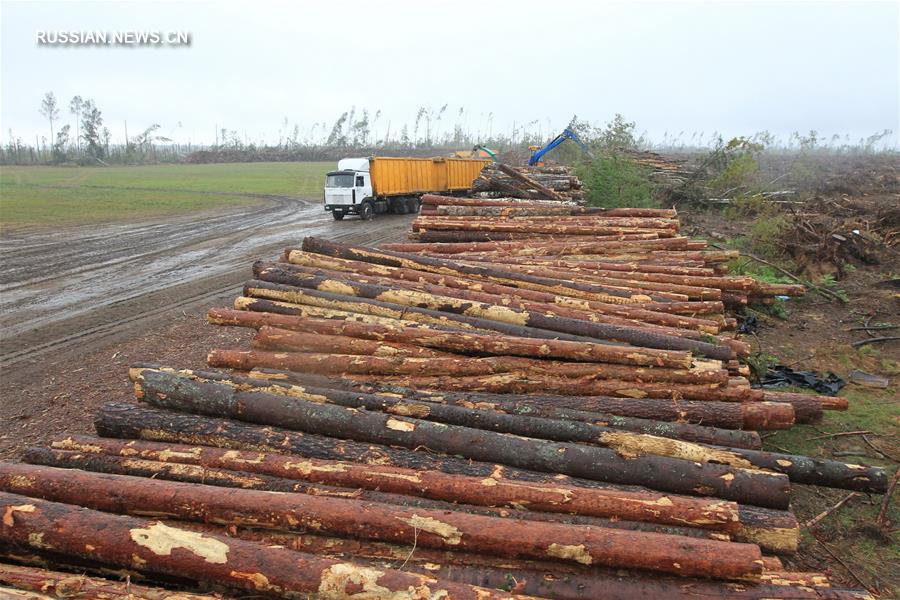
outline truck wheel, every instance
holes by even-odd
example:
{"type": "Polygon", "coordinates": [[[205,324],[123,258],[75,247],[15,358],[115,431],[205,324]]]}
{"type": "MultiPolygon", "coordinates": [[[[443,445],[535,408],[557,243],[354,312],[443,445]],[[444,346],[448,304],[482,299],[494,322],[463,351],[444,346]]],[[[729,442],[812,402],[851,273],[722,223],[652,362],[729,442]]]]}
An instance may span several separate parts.
{"type": "Polygon", "coordinates": [[[361,219],[366,221],[372,219],[374,212],[371,202],[365,202],[360,206],[359,213],[361,219]]]}
{"type": "Polygon", "coordinates": [[[346,213],[334,211],[336,212],[332,212],[333,219],[336,221],[342,221],[346,213]]]}
{"type": "Polygon", "coordinates": [[[407,204],[409,213],[414,214],[418,213],[420,205],[420,199],[414,198],[409,199],[407,204]]]}
{"type": "Polygon", "coordinates": [[[407,214],[408,210],[407,204],[405,199],[399,199],[393,202],[394,214],[407,214]]]}

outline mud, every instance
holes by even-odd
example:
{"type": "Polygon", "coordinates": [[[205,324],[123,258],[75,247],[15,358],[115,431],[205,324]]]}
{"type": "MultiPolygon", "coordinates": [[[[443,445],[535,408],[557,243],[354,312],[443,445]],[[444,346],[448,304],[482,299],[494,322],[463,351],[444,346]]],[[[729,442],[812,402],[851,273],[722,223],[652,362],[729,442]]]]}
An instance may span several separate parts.
{"type": "Polygon", "coordinates": [[[204,213],[159,220],[4,234],[0,241],[0,367],[6,380],[28,374],[39,375],[43,356],[88,351],[98,343],[129,335],[193,307],[206,306],[219,296],[232,295],[239,283],[252,276],[247,266],[253,258],[275,258],[286,245],[298,244],[304,235],[313,235],[355,243],[371,243],[402,239],[413,216],[383,215],[365,223],[353,218],[335,223],[318,203],[285,197],[268,197],[259,205],[224,212],[204,213]]]}

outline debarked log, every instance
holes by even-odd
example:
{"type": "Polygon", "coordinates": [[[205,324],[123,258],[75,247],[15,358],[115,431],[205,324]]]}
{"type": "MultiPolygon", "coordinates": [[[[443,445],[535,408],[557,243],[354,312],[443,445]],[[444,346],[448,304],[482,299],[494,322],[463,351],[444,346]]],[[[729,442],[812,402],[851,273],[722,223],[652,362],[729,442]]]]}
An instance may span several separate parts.
{"type": "MultiPolygon", "coordinates": [[[[488,375],[431,376],[409,375],[373,375],[349,373],[345,371],[342,376],[362,381],[380,381],[417,389],[483,392],[506,394],[543,394],[609,396],[632,398],[655,398],[741,402],[757,401],[761,395],[759,390],[734,386],[724,386],[717,384],[644,383],[620,380],[599,380],[591,377],[569,378],[519,372],[510,372],[488,375]]],[[[210,365],[242,369],[242,364],[246,365],[264,358],[235,351],[217,351],[210,365]]],[[[261,366],[272,368],[287,368],[275,359],[261,366]]]]}
{"type": "Polygon", "coordinates": [[[296,371],[440,375],[483,375],[499,373],[518,372],[551,375],[558,377],[588,377],[598,379],[613,379],[651,383],[724,384],[729,383],[729,374],[726,370],[705,364],[686,369],[563,361],[503,355],[471,357],[448,353],[434,352],[429,358],[424,352],[417,355],[398,345],[366,340],[357,340],[360,344],[347,343],[339,340],[353,339],[340,336],[306,333],[262,326],[254,340],[254,347],[259,349],[260,360],[273,360],[270,350],[282,350],[278,354],[285,368],[296,371]]]}
{"type": "Polygon", "coordinates": [[[481,322],[498,323],[523,329],[538,329],[577,336],[581,339],[606,340],[643,347],[696,352],[713,359],[728,360],[734,357],[734,351],[728,346],[657,333],[638,328],[604,324],[516,309],[474,301],[467,301],[410,290],[396,289],[364,284],[345,284],[335,287],[330,280],[321,277],[321,281],[310,281],[302,287],[278,284],[255,280],[247,282],[244,287],[244,296],[290,302],[309,303],[309,297],[337,301],[323,307],[345,310],[346,302],[371,306],[372,301],[392,308],[401,318],[412,319],[409,310],[429,310],[438,316],[450,314],[477,319],[481,322]]]}
{"type": "Polygon", "coordinates": [[[208,311],[208,321],[215,324],[259,328],[266,326],[325,335],[342,336],[403,344],[412,344],[449,352],[535,357],[652,367],[691,368],[691,353],[618,345],[550,339],[539,339],[497,334],[488,334],[457,330],[453,331],[424,327],[413,322],[369,323],[362,319],[344,320],[284,315],[213,308],[208,311]]]}
{"type": "Polygon", "coordinates": [[[413,358],[453,358],[455,354],[428,349],[418,345],[369,340],[336,335],[319,334],[313,335],[304,335],[289,331],[264,326],[252,342],[252,346],[256,348],[311,353],[333,353],[339,355],[358,355],[382,358],[406,357],[413,358]]]}
{"type": "MultiPolygon", "coordinates": [[[[371,593],[384,593],[411,600],[434,594],[460,599],[509,598],[510,594],[386,569],[380,570],[257,543],[220,536],[200,534],[152,520],[110,514],[76,506],[8,493],[0,493],[0,510],[4,515],[0,528],[0,540],[24,546],[51,550],[67,555],[98,560],[125,567],[180,576],[254,592],[292,597],[319,594],[326,598],[344,598],[359,592],[361,587],[371,593]]],[[[93,488],[92,504],[103,504],[101,497],[110,498],[109,488],[93,488]]],[[[71,502],[88,501],[88,488],[83,488],[85,496],[80,498],[76,496],[71,502]]],[[[54,487],[49,481],[43,479],[44,492],[54,487]]],[[[76,471],[58,470],[63,474],[74,475],[76,471]]]]}
{"type": "Polygon", "coordinates": [[[325,269],[337,272],[356,273],[389,278],[393,280],[432,284],[462,290],[483,292],[503,297],[519,297],[526,300],[642,321],[649,323],[671,327],[693,329],[717,334],[717,322],[708,320],[675,315],[660,311],[650,311],[634,305],[593,301],[474,279],[350,260],[290,249],[286,254],[287,263],[278,263],[282,269],[292,269],[298,266],[325,269]]]}
{"type": "MultiPolygon", "coordinates": [[[[502,556],[541,559],[651,570],[687,576],[701,576],[722,579],[758,579],[762,571],[761,552],[755,545],[604,528],[529,521],[513,521],[496,517],[420,509],[353,500],[218,487],[0,462],[0,489],[60,502],[77,502],[98,510],[147,515],[156,514],[225,525],[252,526],[292,531],[309,530],[433,547],[474,551],[502,556]]],[[[0,532],[20,542],[35,530],[20,531],[13,516],[14,527],[0,527],[0,532]]],[[[0,496],[0,507],[18,513],[15,507],[22,505],[22,497],[0,496]]],[[[215,544],[219,556],[226,554],[225,563],[237,553],[215,544]]],[[[45,507],[24,510],[29,517],[36,512],[43,516],[45,507]]],[[[296,577],[299,568],[282,565],[296,577]]],[[[152,546],[155,532],[145,530],[152,546]]],[[[24,523],[34,522],[26,516],[24,523]]]]}

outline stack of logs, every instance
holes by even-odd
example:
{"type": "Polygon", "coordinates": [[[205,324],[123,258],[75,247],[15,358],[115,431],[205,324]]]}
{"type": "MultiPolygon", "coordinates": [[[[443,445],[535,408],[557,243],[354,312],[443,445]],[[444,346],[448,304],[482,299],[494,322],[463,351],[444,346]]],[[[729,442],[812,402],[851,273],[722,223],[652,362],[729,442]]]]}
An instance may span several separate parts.
{"type": "Polygon", "coordinates": [[[513,198],[562,200],[569,201],[581,201],[584,197],[581,182],[571,167],[559,166],[535,167],[513,167],[500,163],[493,163],[486,166],[472,185],[473,191],[490,195],[499,194],[513,198]]]}
{"type": "MultiPolygon", "coordinates": [[[[213,349],[202,369],[179,369],[148,363],[130,369],[137,403],[109,402],[96,415],[97,436],[62,435],[24,452],[23,463],[0,463],[0,558],[0,585],[58,596],[73,588],[85,598],[205,598],[242,596],[349,598],[755,598],[845,599],[869,597],[864,591],[833,588],[824,574],[790,571],[781,561],[799,546],[799,525],[789,509],[792,482],[883,494],[887,476],[877,468],[763,450],[759,433],[817,421],[825,410],[847,409],[842,399],[752,389],[739,359],[750,353],[723,309],[726,293],[751,299],[774,290],[745,277],[727,277],[721,264],[731,255],[678,236],[673,212],[576,210],[541,220],[546,205],[431,199],[428,208],[504,209],[461,213],[459,223],[514,224],[502,241],[463,239],[368,249],[308,237],[276,262],[258,262],[233,308],[211,308],[209,323],[255,330],[250,349],[213,349]]],[[[436,230],[468,235],[465,227],[436,230]]]]}
{"type": "MultiPolygon", "coordinates": [[[[528,202],[506,199],[480,199],[425,195],[422,201],[422,214],[412,223],[411,243],[382,245],[382,249],[431,257],[449,258],[467,265],[479,264],[531,276],[559,279],[602,287],[604,292],[622,297],[641,296],[657,301],[683,302],[714,301],[731,306],[773,303],[777,296],[794,296],[804,294],[803,285],[762,283],[748,276],[727,276],[727,262],[739,256],[738,250],[711,250],[707,242],[678,235],[679,225],[675,209],[603,209],[548,202],[528,202]]],[[[699,305],[683,311],[716,312],[708,306],[699,305]]]]}

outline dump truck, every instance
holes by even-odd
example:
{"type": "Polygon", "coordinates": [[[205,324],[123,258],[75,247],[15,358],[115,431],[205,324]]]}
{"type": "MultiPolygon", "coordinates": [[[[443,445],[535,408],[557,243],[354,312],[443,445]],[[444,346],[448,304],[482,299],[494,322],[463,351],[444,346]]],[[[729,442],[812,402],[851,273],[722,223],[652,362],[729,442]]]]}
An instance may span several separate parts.
{"type": "Polygon", "coordinates": [[[362,220],[371,219],[375,214],[389,212],[397,214],[416,213],[419,209],[421,195],[427,193],[451,194],[470,190],[473,182],[490,160],[448,158],[444,157],[426,158],[371,157],[367,158],[346,158],[338,161],[338,169],[327,173],[324,190],[324,209],[331,212],[335,220],[341,220],[348,214],[359,215],[362,220]]]}

